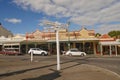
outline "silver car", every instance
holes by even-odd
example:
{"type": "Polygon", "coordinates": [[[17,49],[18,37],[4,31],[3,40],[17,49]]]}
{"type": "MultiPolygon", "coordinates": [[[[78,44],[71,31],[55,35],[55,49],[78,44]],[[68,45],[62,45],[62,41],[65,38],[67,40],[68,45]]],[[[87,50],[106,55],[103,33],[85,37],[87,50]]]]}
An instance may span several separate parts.
{"type": "Polygon", "coordinates": [[[77,48],[74,48],[69,50],[64,54],[66,55],[73,56],[77,56],[75,55],[80,56],[86,56],[86,53],[84,52],[79,51],[77,48]]]}
{"type": "Polygon", "coordinates": [[[44,55],[48,55],[48,52],[44,50],[42,50],[38,48],[29,48],[31,49],[27,52],[30,54],[33,53],[34,54],[46,56],[44,55]]]}

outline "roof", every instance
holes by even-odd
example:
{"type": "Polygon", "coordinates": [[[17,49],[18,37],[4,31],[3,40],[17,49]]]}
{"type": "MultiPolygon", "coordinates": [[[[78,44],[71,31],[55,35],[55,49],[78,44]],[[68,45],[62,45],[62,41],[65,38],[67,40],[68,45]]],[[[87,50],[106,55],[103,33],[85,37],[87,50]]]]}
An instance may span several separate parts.
{"type": "Polygon", "coordinates": [[[104,42],[109,41],[107,42],[111,41],[115,41],[115,38],[110,37],[108,34],[102,34],[104,35],[100,36],[100,38],[99,38],[101,42],[104,42]]]}
{"type": "Polygon", "coordinates": [[[99,38],[111,38],[108,34],[104,34],[99,38]]]}

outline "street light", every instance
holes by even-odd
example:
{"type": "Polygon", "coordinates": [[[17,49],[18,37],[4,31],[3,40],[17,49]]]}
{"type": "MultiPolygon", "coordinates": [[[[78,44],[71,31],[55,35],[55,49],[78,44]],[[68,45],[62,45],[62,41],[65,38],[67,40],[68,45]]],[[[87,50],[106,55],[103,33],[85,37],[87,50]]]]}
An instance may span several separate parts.
{"type": "Polygon", "coordinates": [[[56,33],[56,41],[57,55],[57,70],[60,70],[60,54],[59,41],[59,30],[62,29],[67,29],[68,28],[68,24],[61,24],[57,22],[52,22],[48,21],[46,22],[45,23],[45,24],[50,26],[52,26],[48,28],[50,29],[51,27],[52,31],[54,29],[56,33]]]}
{"type": "MultiPolygon", "coordinates": [[[[70,33],[68,28],[67,27],[68,35],[68,49],[70,49],[70,33]]],[[[70,22],[68,22],[68,27],[70,24],[70,22]]]]}

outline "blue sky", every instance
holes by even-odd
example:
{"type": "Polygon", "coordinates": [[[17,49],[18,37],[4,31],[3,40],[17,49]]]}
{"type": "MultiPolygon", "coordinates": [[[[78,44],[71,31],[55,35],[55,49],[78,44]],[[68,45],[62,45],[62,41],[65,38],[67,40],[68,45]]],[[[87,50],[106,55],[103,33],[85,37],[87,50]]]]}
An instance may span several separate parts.
{"type": "Polygon", "coordinates": [[[70,21],[69,31],[70,30],[80,30],[82,26],[86,27],[88,29],[92,30],[94,29],[96,33],[98,33],[97,32],[102,34],[107,33],[112,30],[120,30],[120,0],[0,0],[0,21],[4,27],[12,32],[12,33],[17,34],[24,34],[27,32],[34,32],[36,29],[43,30],[43,25],[40,25],[45,21],[49,21],[62,23],[64,24],[70,21]]]}

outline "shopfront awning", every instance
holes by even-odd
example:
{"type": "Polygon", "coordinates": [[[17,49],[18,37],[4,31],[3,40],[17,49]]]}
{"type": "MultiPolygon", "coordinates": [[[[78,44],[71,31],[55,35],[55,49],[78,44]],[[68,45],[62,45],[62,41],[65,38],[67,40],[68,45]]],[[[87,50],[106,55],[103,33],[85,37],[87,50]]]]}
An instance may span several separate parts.
{"type": "MultiPolygon", "coordinates": [[[[67,40],[69,39],[63,40],[58,40],[61,42],[74,41],[99,41],[99,39],[97,38],[81,38],[79,39],[71,39],[67,40]]],[[[46,42],[56,42],[56,40],[49,40],[46,42]]]]}
{"type": "Polygon", "coordinates": [[[20,45],[20,43],[4,43],[3,45],[5,46],[14,45],[20,45]]]}
{"type": "Polygon", "coordinates": [[[35,43],[44,44],[48,41],[42,40],[25,40],[20,43],[21,44],[34,44],[35,43]]]}
{"type": "Polygon", "coordinates": [[[105,42],[100,42],[101,45],[120,45],[120,42],[114,41],[109,41],[105,42]]]}

